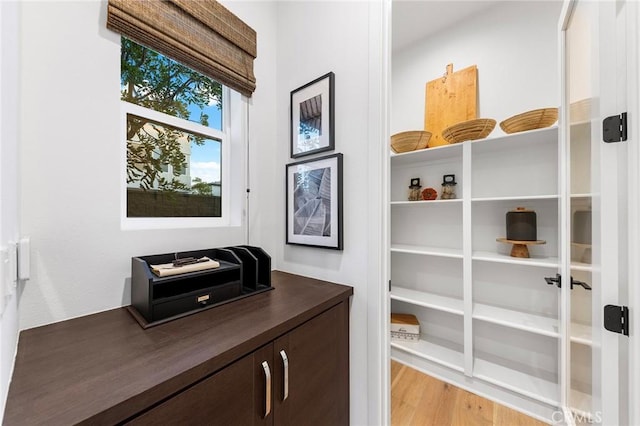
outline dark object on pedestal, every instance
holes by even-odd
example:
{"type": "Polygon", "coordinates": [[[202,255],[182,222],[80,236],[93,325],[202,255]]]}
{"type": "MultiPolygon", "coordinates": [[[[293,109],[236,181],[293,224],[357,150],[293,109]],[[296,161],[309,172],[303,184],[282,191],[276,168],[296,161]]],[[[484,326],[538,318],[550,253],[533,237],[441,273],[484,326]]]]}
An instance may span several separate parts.
{"type": "Polygon", "coordinates": [[[519,207],[515,210],[509,211],[506,215],[506,240],[525,241],[537,241],[537,230],[536,215],[535,211],[526,209],[522,207],[519,207]]]}

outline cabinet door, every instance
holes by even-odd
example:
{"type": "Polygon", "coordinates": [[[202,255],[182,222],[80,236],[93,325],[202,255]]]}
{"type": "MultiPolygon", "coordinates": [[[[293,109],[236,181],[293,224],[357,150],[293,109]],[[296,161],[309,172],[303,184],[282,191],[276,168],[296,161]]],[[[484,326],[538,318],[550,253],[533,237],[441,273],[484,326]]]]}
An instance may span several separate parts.
{"type": "Polygon", "coordinates": [[[275,341],[274,346],[274,425],[300,425],[305,424],[338,426],[349,424],[349,395],[348,304],[343,302],[295,329],[275,341]],[[282,359],[285,355],[287,362],[282,359]]]}
{"type": "MultiPolygon", "coordinates": [[[[265,390],[266,382],[261,363],[266,360],[272,353],[272,345],[268,345],[237,361],[225,368],[132,420],[129,425],[247,425],[272,425],[273,415],[264,416],[265,404],[265,390]]],[[[267,360],[271,366],[271,359],[267,360]]]]}

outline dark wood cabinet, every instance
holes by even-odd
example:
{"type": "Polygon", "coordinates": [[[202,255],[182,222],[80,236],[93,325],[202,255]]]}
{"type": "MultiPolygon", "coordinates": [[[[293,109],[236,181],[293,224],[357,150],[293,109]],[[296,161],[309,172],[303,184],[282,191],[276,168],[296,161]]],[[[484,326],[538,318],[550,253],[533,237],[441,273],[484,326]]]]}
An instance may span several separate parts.
{"type": "Polygon", "coordinates": [[[348,307],[346,302],[342,302],[220,371],[137,417],[127,424],[136,426],[165,424],[200,425],[204,423],[212,425],[295,425],[308,424],[334,426],[349,425],[348,307]]]}
{"type": "Polygon", "coordinates": [[[348,306],[344,302],[274,341],[274,363],[276,396],[275,400],[274,417],[276,425],[294,425],[309,424],[311,418],[314,425],[347,425],[349,420],[348,345],[348,306]],[[285,352],[288,362],[288,374],[285,374],[281,351],[285,352]],[[288,397],[284,398],[285,393],[283,377],[288,376],[288,397]]]}
{"type": "Polygon", "coordinates": [[[146,329],[141,328],[125,307],[23,331],[20,335],[14,370],[5,407],[4,425],[112,425],[116,424],[153,425],[177,424],[182,425],[348,425],[349,418],[349,298],[353,293],[353,288],[304,277],[275,271],[271,275],[272,291],[265,292],[146,329]],[[267,362],[272,384],[267,388],[263,362],[267,362]],[[269,414],[265,417],[267,392],[271,397],[269,414]],[[286,371],[281,350],[285,355],[289,365],[286,371]]]}

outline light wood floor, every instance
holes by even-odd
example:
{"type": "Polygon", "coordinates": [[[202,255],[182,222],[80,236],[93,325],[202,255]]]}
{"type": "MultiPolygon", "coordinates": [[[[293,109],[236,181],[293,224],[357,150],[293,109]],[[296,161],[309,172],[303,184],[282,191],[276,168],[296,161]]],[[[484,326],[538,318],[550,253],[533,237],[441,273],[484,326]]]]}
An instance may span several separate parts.
{"type": "Polygon", "coordinates": [[[544,423],[464,390],[438,380],[397,362],[391,360],[391,426],[476,426],[544,426],[544,423]]]}

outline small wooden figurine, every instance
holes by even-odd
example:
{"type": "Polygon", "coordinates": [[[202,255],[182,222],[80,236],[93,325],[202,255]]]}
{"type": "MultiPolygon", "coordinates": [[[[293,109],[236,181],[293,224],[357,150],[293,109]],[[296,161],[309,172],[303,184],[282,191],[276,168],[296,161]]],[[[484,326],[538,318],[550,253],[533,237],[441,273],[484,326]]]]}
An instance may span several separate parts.
{"type": "Polygon", "coordinates": [[[410,183],[408,197],[408,201],[416,201],[420,200],[420,191],[421,187],[420,182],[420,178],[412,178],[410,183]]]}

